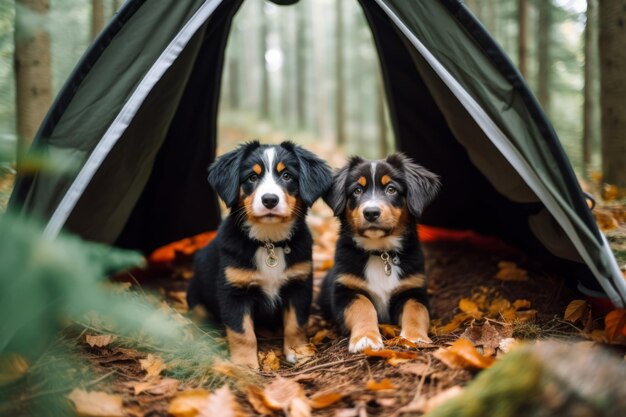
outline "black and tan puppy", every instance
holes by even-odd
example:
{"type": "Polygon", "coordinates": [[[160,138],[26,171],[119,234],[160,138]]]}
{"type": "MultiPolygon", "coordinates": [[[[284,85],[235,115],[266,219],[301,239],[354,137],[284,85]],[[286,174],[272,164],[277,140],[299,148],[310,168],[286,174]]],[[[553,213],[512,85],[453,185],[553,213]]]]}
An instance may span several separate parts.
{"type": "Polygon", "coordinates": [[[271,330],[284,329],[284,351],[287,361],[294,362],[307,352],[296,348],[307,343],[305,328],[309,314],[312,296],[312,237],[305,223],[306,210],[331,187],[332,175],[328,165],[310,152],[290,142],[284,142],[277,146],[260,145],[257,140],[243,145],[219,158],[210,166],[208,180],[230,210],[228,217],[223,221],[214,240],[198,252],[194,261],[194,277],[187,294],[189,306],[204,305],[216,320],[224,323],[232,360],[236,363],[258,368],[255,326],[271,330]]]}
{"type": "Polygon", "coordinates": [[[435,197],[440,185],[438,177],[401,154],[394,154],[383,160],[368,161],[355,157],[335,174],[331,191],[326,198],[341,222],[341,230],[336,249],[334,266],[325,278],[319,303],[325,315],[335,318],[349,336],[349,351],[359,352],[366,348],[379,349],[383,346],[377,323],[392,323],[401,325],[401,336],[409,340],[431,342],[428,337],[429,319],[424,260],[416,229],[416,219],[428,203],[435,197]]]}

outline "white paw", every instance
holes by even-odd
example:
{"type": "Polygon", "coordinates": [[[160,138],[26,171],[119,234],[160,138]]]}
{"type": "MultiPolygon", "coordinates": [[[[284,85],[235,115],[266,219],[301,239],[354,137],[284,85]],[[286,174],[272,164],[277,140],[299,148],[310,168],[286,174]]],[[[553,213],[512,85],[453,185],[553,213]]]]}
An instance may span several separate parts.
{"type": "Polygon", "coordinates": [[[415,335],[415,333],[409,335],[403,329],[400,334],[400,338],[401,337],[414,343],[425,343],[429,344],[433,343],[431,339],[426,335],[428,334],[415,335]]]}
{"type": "Polygon", "coordinates": [[[288,362],[293,364],[297,362],[298,358],[294,351],[288,351],[286,352],[285,353],[285,360],[288,362]]]}
{"type": "Polygon", "coordinates": [[[349,351],[352,353],[357,353],[361,352],[367,348],[374,350],[378,350],[384,347],[381,336],[374,338],[366,336],[362,336],[362,337],[350,342],[349,351]]]}

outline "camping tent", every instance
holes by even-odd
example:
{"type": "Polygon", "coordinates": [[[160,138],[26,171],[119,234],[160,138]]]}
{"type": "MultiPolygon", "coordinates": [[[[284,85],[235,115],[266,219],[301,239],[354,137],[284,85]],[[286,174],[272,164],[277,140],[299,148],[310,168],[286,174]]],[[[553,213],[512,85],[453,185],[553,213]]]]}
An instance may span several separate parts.
{"type": "MultiPolygon", "coordinates": [[[[52,157],[58,169],[20,175],[10,204],[13,210],[45,220],[47,236],[55,236],[63,228],[89,239],[147,252],[163,244],[216,227],[220,219],[218,201],[206,181],[206,167],[214,158],[216,143],[216,121],[225,47],[232,19],[243,0],[128,0],[81,60],[60,93],[37,134],[33,148],[52,157]]],[[[443,191],[422,217],[424,224],[497,236],[557,269],[588,295],[608,296],[617,307],[626,303],[626,284],[603,235],[599,232],[570,165],[551,126],[515,67],[466,7],[459,0],[359,0],[377,45],[397,148],[442,177],[443,191]]]]}

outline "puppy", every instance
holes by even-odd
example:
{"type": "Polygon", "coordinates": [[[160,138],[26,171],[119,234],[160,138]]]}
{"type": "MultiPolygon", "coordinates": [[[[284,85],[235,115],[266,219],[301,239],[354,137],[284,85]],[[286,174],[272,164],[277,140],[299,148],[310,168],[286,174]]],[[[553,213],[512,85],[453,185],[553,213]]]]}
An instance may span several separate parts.
{"type": "Polygon", "coordinates": [[[196,254],[194,261],[194,275],[187,296],[190,307],[200,304],[204,305],[217,321],[224,324],[232,361],[258,369],[256,326],[270,330],[283,329],[284,339],[284,351],[287,361],[292,362],[311,353],[295,348],[307,344],[305,328],[308,319],[312,295],[312,237],[305,223],[306,209],[331,188],[332,174],[327,164],[310,152],[290,142],[284,142],[277,146],[261,145],[257,140],[245,144],[217,159],[209,168],[208,181],[231,211],[222,223],[214,240],[196,254]]]}
{"type": "Polygon", "coordinates": [[[428,342],[429,316],[423,255],[416,229],[416,219],[425,207],[435,196],[440,186],[439,177],[400,154],[394,154],[383,160],[369,161],[354,157],[334,175],[332,188],[326,199],[341,222],[340,236],[336,245],[335,264],[323,281],[319,304],[327,317],[334,317],[349,336],[349,352],[360,352],[366,348],[379,349],[384,347],[377,323],[398,323],[401,327],[401,336],[409,340],[428,342]]]}

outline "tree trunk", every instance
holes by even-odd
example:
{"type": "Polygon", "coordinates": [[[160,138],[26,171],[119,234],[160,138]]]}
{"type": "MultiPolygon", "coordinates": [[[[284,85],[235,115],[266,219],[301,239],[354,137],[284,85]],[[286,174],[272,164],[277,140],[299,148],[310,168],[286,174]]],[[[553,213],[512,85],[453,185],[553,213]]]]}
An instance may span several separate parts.
{"type": "Polygon", "coordinates": [[[49,0],[18,0],[16,6],[15,50],[14,59],[16,86],[16,107],[18,140],[17,147],[17,159],[19,163],[30,145],[51,103],[52,97],[52,85],[50,47],[50,38],[45,25],[39,24],[35,27],[32,22],[46,21],[49,10],[49,0]]]}
{"type": "Polygon", "coordinates": [[[597,12],[598,4],[597,0],[587,0],[587,20],[585,28],[585,38],[584,99],[583,121],[582,156],[583,172],[585,176],[588,174],[591,162],[593,145],[598,143],[597,135],[599,122],[598,103],[598,78],[597,74],[598,62],[598,20],[597,12]]]}
{"type": "Polygon", "coordinates": [[[551,26],[552,26],[551,17],[552,0],[543,0],[539,2],[539,17],[538,40],[538,52],[537,87],[537,97],[545,112],[550,115],[550,92],[549,88],[551,71],[550,48],[551,26]]]}
{"type": "Polygon", "coordinates": [[[297,127],[301,129],[306,127],[307,123],[306,112],[306,88],[307,84],[306,61],[305,51],[306,45],[306,21],[307,23],[306,11],[302,4],[299,4],[297,12],[296,37],[296,61],[295,78],[296,86],[295,90],[296,94],[297,127]]]}
{"type": "Polygon", "coordinates": [[[528,79],[528,0],[518,0],[518,67],[523,77],[528,79]]]}
{"type": "Polygon", "coordinates": [[[599,28],[601,96],[602,126],[602,160],[603,182],[626,189],[626,108],[624,101],[626,94],[626,33],[625,29],[626,21],[626,11],[623,0],[599,0],[599,28]]]}
{"type": "Polygon", "coordinates": [[[267,17],[265,13],[265,8],[264,1],[259,1],[260,6],[259,23],[259,48],[260,60],[261,82],[260,105],[260,117],[265,120],[269,120],[270,114],[270,96],[269,75],[267,69],[265,56],[267,51],[267,40],[268,32],[267,17]]]}
{"type": "Polygon", "coordinates": [[[345,82],[343,73],[344,69],[344,43],[343,4],[346,0],[335,0],[336,4],[336,55],[335,59],[336,85],[336,141],[337,145],[343,146],[346,140],[345,121],[345,82]]]}
{"type": "Polygon", "coordinates": [[[92,0],[91,30],[91,39],[94,40],[101,31],[104,26],[104,0],[92,0]]]}
{"type": "Polygon", "coordinates": [[[228,104],[231,109],[238,109],[240,106],[240,86],[241,82],[240,77],[240,60],[239,49],[240,51],[239,34],[237,28],[233,27],[230,36],[232,44],[235,47],[231,49],[228,65],[228,104]]]}
{"type": "Polygon", "coordinates": [[[377,88],[377,121],[379,133],[380,155],[381,159],[385,157],[389,154],[389,148],[387,130],[386,116],[385,105],[386,101],[384,87],[382,78],[382,74],[378,77],[377,88]]]}

